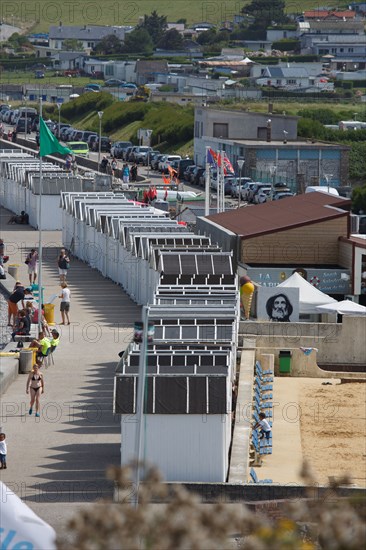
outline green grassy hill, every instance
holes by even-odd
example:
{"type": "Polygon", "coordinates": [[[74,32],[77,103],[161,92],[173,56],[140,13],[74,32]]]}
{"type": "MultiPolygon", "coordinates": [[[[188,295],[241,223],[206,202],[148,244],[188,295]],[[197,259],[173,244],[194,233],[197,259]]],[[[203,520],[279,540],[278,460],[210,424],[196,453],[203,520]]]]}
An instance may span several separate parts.
{"type": "MultiPolygon", "coordinates": [[[[232,19],[248,1],[226,0],[222,2],[199,2],[195,0],[140,0],[128,1],[105,0],[101,2],[89,2],[85,0],[73,3],[51,2],[47,0],[28,0],[24,3],[15,3],[11,15],[5,19],[7,23],[13,23],[24,28],[31,28],[35,32],[47,32],[50,25],[58,25],[61,20],[64,25],[135,25],[141,16],[149,14],[155,9],[161,15],[166,15],[169,22],[175,22],[179,19],[185,18],[189,24],[195,22],[208,22],[220,25],[223,21],[232,19]]],[[[303,0],[299,5],[290,0],[285,0],[290,12],[299,11],[318,6],[316,0],[303,0]]]]}

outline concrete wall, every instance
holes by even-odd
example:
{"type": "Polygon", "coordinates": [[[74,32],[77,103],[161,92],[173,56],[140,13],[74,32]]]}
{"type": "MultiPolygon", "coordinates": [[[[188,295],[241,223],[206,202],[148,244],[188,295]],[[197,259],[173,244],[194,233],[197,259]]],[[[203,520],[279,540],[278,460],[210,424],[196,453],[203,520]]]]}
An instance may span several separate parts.
{"type": "Polygon", "coordinates": [[[338,239],[340,235],[347,236],[347,212],[344,216],[332,220],[274,233],[243,240],[241,247],[241,259],[242,263],[254,264],[258,263],[271,265],[278,264],[291,264],[296,263],[300,265],[338,264],[339,244],[338,239]]]}
{"type": "Polygon", "coordinates": [[[253,322],[240,324],[240,335],[244,335],[244,346],[246,337],[256,335],[256,347],[267,349],[287,349],[305,347],[314,347],[318,349],[318,354],[317,358],[319,363],[344,365],[361,364],[366,364],[366,347],[365,343],[366,327],[366,316],[343,316],[343,323],[267,323],[253,322]]]}

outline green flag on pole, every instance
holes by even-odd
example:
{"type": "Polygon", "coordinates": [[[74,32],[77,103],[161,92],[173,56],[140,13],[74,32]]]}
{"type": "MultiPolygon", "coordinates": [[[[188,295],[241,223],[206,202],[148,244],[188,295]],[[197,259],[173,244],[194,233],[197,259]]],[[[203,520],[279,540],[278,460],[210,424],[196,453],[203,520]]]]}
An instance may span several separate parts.
{"type": "Polygon", "coordinates": [[[53,134],[45,123],[42,117],[39,118],[40,122],[39,126],[40,130],[40,134],[39,138],[40,142],[40,157],[46,156],[54,153],[58,153],[64,155],[68,154],[72,154],[72,152],[69,148],[62,146],[53,134]]]}

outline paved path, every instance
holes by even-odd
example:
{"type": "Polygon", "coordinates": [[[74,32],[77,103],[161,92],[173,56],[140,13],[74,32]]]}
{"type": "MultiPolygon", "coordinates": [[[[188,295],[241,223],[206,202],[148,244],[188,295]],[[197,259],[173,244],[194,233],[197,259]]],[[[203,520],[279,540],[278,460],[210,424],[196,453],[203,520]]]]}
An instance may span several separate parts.
{"type": "MultiPolygon", "coordinates": [[[[7,435],[8,449],[8,469],[1,472],[1,480],[10,486],[38,514],[60,532],[66,518],[83,503],[112,495],[112,485],[104,479],[107,465],[120,463],[120,419],[112,413],[113,379],[118,354],[131,340],[133,321],[140,318],[140,308],[130,300],[121,288],[81,262],[73,259],[68,277],[71,294],[71,326],[62,328],[61,344],[55,355],[55,364],[44,371],[45,386],[40,420],[28,415],[29,401],[25,392],[26,376],[21,374],[1,399],[0,424],[7,435]]],[[[0,230],[12,263],[20,263],[20,281],[27,282],[25,252],[38,243],[38,233],[31,228],[5,225],[11,213],[0,208],[0,230]]],[[[44,275],[45,298],[60,292],[56,262],[57,253],[61,243],[61,232],[47,230],[44,234],[44,275]]],[[[59,300],[56,300],[56,321],[60,321],[59,300]]]]}

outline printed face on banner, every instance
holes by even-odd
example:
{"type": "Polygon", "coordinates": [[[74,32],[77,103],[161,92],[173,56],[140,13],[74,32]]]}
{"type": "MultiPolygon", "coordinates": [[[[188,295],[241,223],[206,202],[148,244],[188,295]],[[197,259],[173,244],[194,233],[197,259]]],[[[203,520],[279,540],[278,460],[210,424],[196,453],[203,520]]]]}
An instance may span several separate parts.
{"type": "Polygon", "coordinates": [[[275,322],[295,322],[299,320],[299,289],[295,288],[284,288],[282,289],[270,287],[258,287],[258,319],[263,320],[267,320],[275,322]]]}

